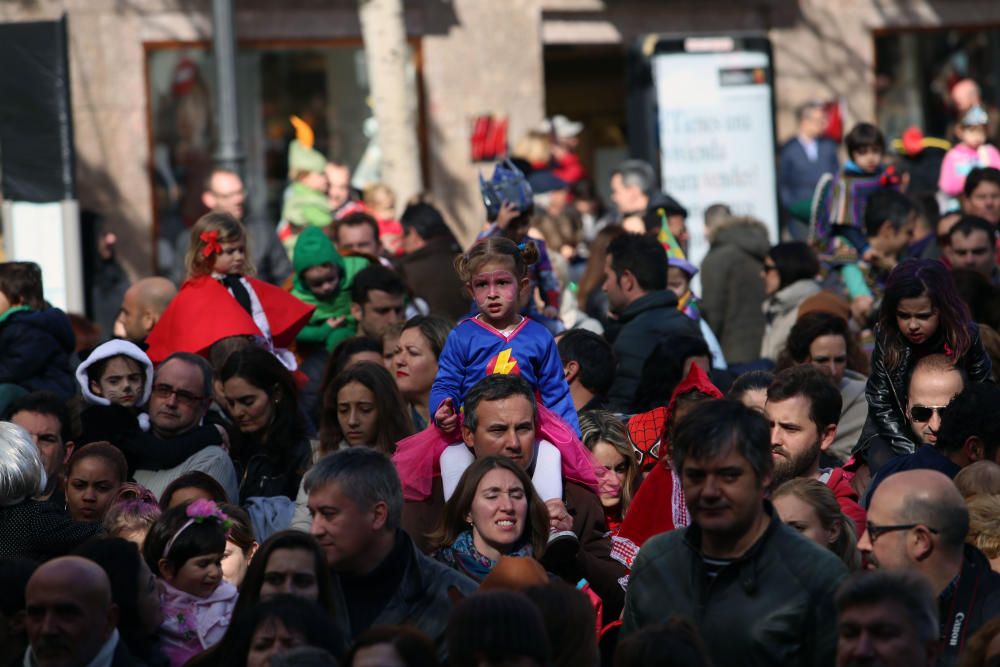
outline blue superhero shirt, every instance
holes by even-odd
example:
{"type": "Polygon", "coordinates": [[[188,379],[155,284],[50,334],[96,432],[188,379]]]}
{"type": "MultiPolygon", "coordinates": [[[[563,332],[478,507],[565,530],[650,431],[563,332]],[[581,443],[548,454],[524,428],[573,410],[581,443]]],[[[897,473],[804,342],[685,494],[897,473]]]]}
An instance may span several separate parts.
{"type": "Polygon", "coordinates": [[[557,414],[579,434],[580,427],[554,339],[544,326],[526,317],[506,338],[498,331],[474,317],[461,322],[449,335],[439,358],[439,369],[431,390],[429,406],[432,416],[445,399],[451,397],[456,408],[461,406],[465,395],[477,381],[490,374],[518,374],[536,390],[542,404],[557,414]]]}

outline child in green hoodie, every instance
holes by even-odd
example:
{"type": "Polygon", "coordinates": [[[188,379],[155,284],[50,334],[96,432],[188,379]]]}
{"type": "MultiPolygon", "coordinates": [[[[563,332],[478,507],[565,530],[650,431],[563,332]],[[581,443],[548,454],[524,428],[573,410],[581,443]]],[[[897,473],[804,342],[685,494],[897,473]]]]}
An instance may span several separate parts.
{"type": "Polygon", "coordinates": [[[324,344],[329,352],[340,342],[355,335],[357,323],[350,315],[351,296],[350,289],[355,275],[370,264],[369,260],[359,256],[343,257],[338,253],[329,239],[319,228],[310,226],[304,228],[297,238],[293,255],[294,277],[292,294],[306,304],[315,306],[315,310],[309,322],[296,337],[297,342],[304,344],[324,344]]]}

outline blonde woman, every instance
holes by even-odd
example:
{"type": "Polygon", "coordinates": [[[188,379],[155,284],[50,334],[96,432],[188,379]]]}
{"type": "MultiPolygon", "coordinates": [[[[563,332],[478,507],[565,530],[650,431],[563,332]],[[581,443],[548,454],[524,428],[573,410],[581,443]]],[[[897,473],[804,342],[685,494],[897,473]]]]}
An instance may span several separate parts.
{"type": "Polygon", "coordinates": [[[849,572],[860,568],[860,553],[857,548],[857,538],[853,521],[844,514],[832,491],[823,483],[813,479],[796,478],[783,483],[773,494],[772,501],[782,521],[800,532],[806,537],[835,553],[847,565],[849,572]]]}
{"type": "Polygon", "coordinates": [[[637,460],[624,423],[610,412],[601,410],[592,410],[581,413],[579,417],[583,442],[591,451],[600,464],[615,475],[619,483],[619,490],[612,492],[602,492],[600,499],[603,506],[607,525],[614,535],[619,529],[641,479],[637,460]]]}

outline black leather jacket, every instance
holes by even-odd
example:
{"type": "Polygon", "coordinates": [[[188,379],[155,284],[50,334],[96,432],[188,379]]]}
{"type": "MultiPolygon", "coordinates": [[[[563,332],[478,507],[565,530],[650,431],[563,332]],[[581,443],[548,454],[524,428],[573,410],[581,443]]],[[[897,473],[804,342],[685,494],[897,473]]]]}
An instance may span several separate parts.
{"type": "MultiPolygon", "coordinates": [[[[876,346],[871,357],[871,369],[866,388],[866,397],[869,404],[869,419],[874,426],[875,435],[882,437],[896,454],[911,453],[916,449],[916,439],[909,428],[906,412],[909,378],[915,362],[912,349],[904,347],[901,363],[892,371],[886,370],[884,337],[876,330],[876,346]]],[[[981,341],[978,326],[974,323],[970,323],[971,345],[957,366],[966,374],[967,382],[991,382],[991,361],[981,341]]],[[[865,449],[865,435],[858,449],[865,449]]],[[[942,342],[940,352],[944,352],[942,342]]]]}
{"type": "Polygon", "coordinates": [[[646,626],[663,622],[675,615],[694,621],[715,665],[753,667],[816,667],[833,665],[836,652],[836,619],[833,601],[834,592],[847,574],[845,564],[828,549],[823,549],[780,521],[769,502],[765,506],[771,517],[770,526],[746,554],[724,566],[714,578],[709,576],[700,548],[700,530],[696,524],[654,536],[643,545],[632,569],[623,617],[622,638],[646,626]]]}

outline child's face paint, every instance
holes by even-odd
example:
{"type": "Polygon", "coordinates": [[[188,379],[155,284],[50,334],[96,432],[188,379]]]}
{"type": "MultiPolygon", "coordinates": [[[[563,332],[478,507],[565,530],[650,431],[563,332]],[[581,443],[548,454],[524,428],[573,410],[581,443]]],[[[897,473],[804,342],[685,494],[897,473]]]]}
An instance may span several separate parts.
{"type": "Polygon", "coordinates": [[[216,255],[213,271],[220,274],[243,275],[245,264],[245,242],[241,240],[234,242],[225,242],[221,243],[222,251],[216,255]]]}
{"type": "Polygon", "coordinates": [[[488,262],[482,266],[478,272],[472,276],[469,286],[484,321],[498,328],[504,328],[515,318],[519,302],[519,295],[523,280],[516,277],[509,262],[488,262]]]}
{"type": "Polygon", "coordinates": [[[109,360],[98,383],[99,392],[95,392],[114,404],[127,407],[135,406],[140,402],[143,396],[144,375],[142,367],[136,360],[125,356],[116,356],[109,360]]]}
{"type": "Polygon", "coordinates": [[[939,312],[933,305],[928,297],[925,295],[920,297],[901,299],[896,310],[896,319],[898,328],[910,343],[917,345],[927,342],[936,332],[939,326],[939,312]]]}

